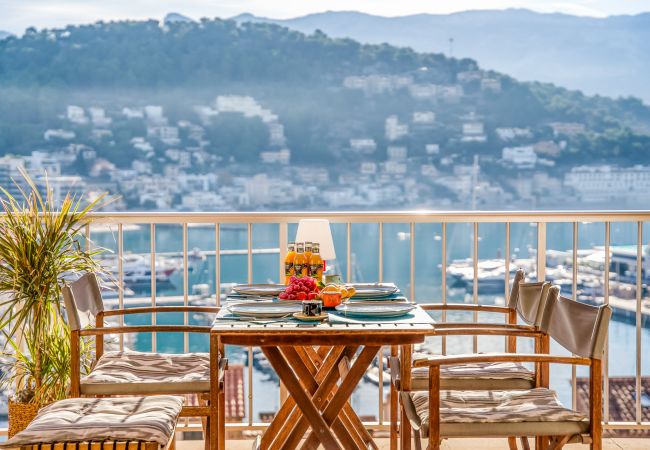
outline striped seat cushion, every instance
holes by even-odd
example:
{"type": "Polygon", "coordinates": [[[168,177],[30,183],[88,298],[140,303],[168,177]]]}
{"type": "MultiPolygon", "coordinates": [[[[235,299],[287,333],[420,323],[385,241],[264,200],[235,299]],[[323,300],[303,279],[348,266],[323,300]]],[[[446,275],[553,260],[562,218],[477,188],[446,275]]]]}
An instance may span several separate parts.
{"type": "Polygon", "coordinates": [[[100,441],[109,440],[154,442],[165,448],[173,435],[184,400],[181,396],[158,396],[107,398],[72,398],[56,402],[41,409],[35,419],[21,432],[1,445],[7,447],[44,443],[67,442],[100,441]]]}
{"type": "Polygon", "coordinates": [[[204,392],[210,392],[210,366],[209,353],[167,354],[128,351],[120,352],[116,351],[105,353],[99,360],[91,373],[81,378],[81,393],[85,395],[158,394],[178,394],[204,392]]]}
{"type": "MultiPolygon", "coordinates": [[[[559,402],[555,391],[545,388],[537,388],[528,390],[508,391],[441,391],[440,413],[442,423],[502,423],[539,422],[580,422],[586,420],[585,416],[564,406],[559,402]]],[[[411,392],[410,396],[421,423],[428,423],[429,417],[428,404],[429,392],[411,392]]]]}
{"type": "MultiPolygon", "coordinates": [[[[535,374],[521,363],[507,362],[481,362],[458,365],[441,366],[441,381],[443,389],[474,390],[496,390],[519,389],[531,389],[535,387],[535,374]]],[[[419,391],[428,389],[428,367],[420,367],[412,369],[412,382],[410,390],[419,391]]],[[[426,359],[428,355],[418,355],[414,359],[426,359]]]]}

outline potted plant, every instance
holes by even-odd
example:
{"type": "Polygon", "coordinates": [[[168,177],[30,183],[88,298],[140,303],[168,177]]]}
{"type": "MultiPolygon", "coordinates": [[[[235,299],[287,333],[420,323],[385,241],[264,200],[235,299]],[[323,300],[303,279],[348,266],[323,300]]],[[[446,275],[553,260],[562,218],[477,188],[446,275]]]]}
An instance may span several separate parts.
{"type": "MultiPolygon", "coordinates": [[[[14,389],[15,394],[9,403],[9,427],[11,436],[25,427],[42,406],[65,397],[70,377],[70,337],[65,321],[61,291],[65,278],[89,271],[101,272],[102,268],[93,257],[101,250],[86,251],[82,245],[84,229],[91,221],[89,213],[103,204],[103,196],[89,202],[68,193],[58,205],[46,180],[43,195],[31,178],[23,171],[26,188],[19,186],[22,197],[16,198],[4,188],[0,188],[3,214],[0,218],[0,327],[7,341],[3,353],[3,373],[1,384],[14,389]]],[[[85,346],[82,358],[87,358],[91,347],[85,346]]]]}

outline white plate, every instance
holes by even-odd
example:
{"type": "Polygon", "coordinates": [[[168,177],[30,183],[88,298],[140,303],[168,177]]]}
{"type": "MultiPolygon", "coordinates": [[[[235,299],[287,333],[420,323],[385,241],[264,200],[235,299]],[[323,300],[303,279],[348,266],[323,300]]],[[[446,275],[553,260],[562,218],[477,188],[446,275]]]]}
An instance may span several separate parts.
{"type": "Polygon", "coordinates": [[[235,293],[247,295],[270,296],[276,296],[285,290],[286,286],[279,284],[242,284],[238,285],[234,285],[232,289],[235,293]]]}
{"type": "Polygon", "coordinates": [[[338,312],[346,316],[357,317],[399,317],[407,314],[417,307],[412,304],[393,303],[389,304],[347,303],[340,305],[335,308],[338,312]]]}
{"type": "Polygon", "coordinates": [[[226,308],[232,315],[256,318],[275,318],[289,316],[296,312],[300,312],[303,309],[301,303],[297,302],[268,302],[266,303],[241,303],[229,305],[226,308]]]}
{"type": "Polygon", "coordinates": [[[352,284],[356,291],[354,295],[355,298],[369,298],[386,297],[391,295],[397,292],[398,288],[394,284],[380,283],[361,283],[357,284],[352,284]]]}

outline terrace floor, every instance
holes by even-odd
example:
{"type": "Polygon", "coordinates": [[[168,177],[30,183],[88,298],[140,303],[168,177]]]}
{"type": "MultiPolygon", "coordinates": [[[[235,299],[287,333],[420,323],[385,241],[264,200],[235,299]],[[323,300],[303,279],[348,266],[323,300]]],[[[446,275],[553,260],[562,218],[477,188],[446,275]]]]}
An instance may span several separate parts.
{"type": "MultiPolygon", "coordinates": [[[[505,439],[453,439],[443,441],[442,449],[447,450],[504,450],[509,448],[505,439]]],[[[647,450],[650,446],[650,439],[615,438],[605,438],[603,450],[647,450]]],[[[226,444],[227,450],[250,450],[253,444],[253,440],[229,440],[226,444]]],[[[177,450],[203,450],[204,448],[202,441],[177,441],[177,450]]],[[[564,449],[569,450],[577,450],[588,449],[588,445],[576,444],[565,445],[564,449]]],[[[380,450],[389,450],[389,443],[387,439],[378,439],[378,442],[380,450]]]]}

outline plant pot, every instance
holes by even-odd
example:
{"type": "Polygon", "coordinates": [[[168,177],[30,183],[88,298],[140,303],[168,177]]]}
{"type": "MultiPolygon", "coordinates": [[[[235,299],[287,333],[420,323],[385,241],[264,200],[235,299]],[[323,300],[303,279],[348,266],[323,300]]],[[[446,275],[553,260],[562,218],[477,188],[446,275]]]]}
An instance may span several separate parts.
{"type": "Polygon", "coordinates": [[[26,428],[36,416],[39,410],[39,406],[37,404],[27,403],[17,403],[10,400],[8,403],[8,438],[12,437],[26,428]]]}

